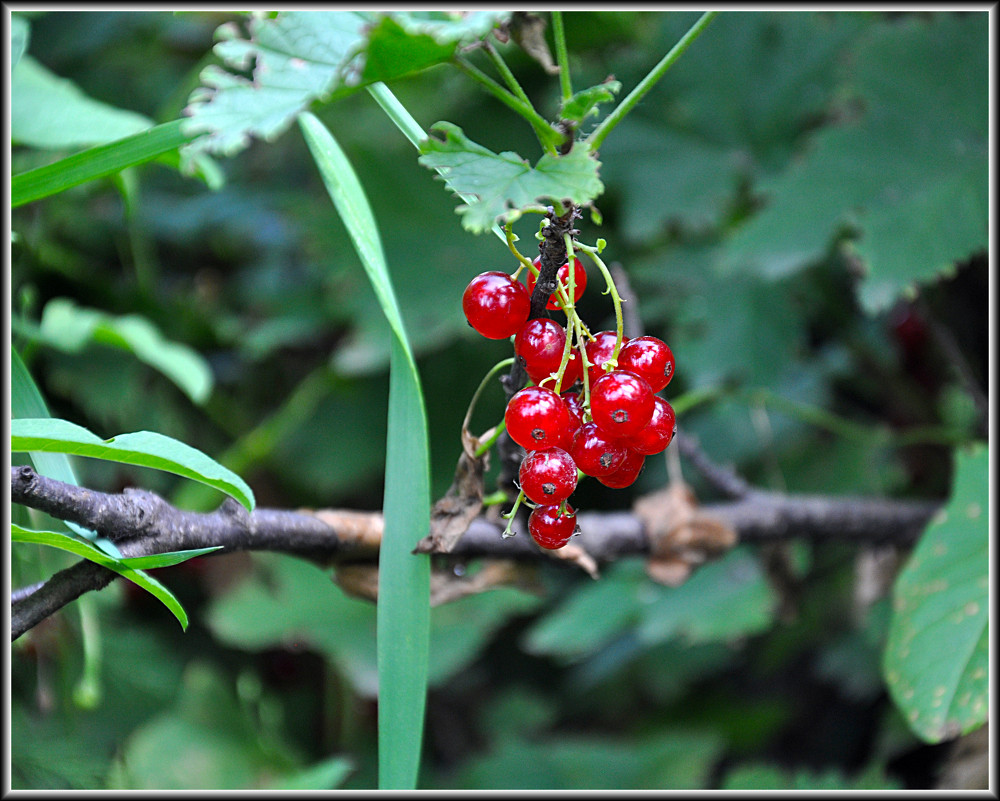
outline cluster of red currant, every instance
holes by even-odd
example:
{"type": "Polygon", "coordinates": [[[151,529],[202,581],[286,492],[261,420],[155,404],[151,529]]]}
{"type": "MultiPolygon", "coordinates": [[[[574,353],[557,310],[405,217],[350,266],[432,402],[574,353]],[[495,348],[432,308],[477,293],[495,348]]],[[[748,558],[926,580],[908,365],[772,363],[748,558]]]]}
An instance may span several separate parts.
{"type": "MultiPolygon", "coordinates": [[[[528,521],[529,533],[539,545],[550,550],[564,546],[576,530],[575,509],[566,501],[576,488],[581,472],[612,488],[628,487],[636,480],[647,456],[662,452],[670,444],[676,428],[674,409],[658,394],[672,379],[675,362],[670,348],[657,337],[643,336],[629,339],[610,330],[591,335],[582,324],[563,327],[550,318],[528,319],[536,275],[529,271],[526,288],[514,275],[492,270],[474,278],[463,293],[463,309],[470,326],[488,339],[514,338],[514,352],[532,383],[512,395],[503,416],[509,437],[527,451],[518,474],[521,492],[534,506],[528,521]],[[573,348],[573,332],[577,332],[577,343],[573,348]]],[[[582,295],[588,279],[582,264],[574,257],[572,277],[567,262],[557,272],[562,298],[570,298],[568,287],[573,286],[573,305],[582,295]]],[[[552,294],[546,307],[555,311],[564,307],[557,292],[552,294]]],[[[539,258],[532,265],[538,271],[539,258]]]]}

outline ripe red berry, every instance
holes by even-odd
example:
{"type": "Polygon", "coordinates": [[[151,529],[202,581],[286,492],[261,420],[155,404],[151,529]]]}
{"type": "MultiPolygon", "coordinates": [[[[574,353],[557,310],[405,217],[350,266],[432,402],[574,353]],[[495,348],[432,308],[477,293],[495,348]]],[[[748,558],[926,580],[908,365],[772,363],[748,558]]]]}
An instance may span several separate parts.
{"type": "MultiPolygon", "coordinates": [[[[562,326],[548,318],[535,318],[526,322],[517,332],[514,342],[515,353],[531,380],[538,384],[550,375],[558,371],[566,345],[566,333],[562,326]]],[[[582,376],[582,361],[578,353],[571,352],[561,384],[561,389],[568,388],[582,376]]]]}
{"type": "Polygon", "coordinates": [[[643,468],[646,457],[632,450],[627,450],[624,458],[616,471],[610,475],[597,477],[598,482],[606,486],[617,489],[627,487],[634,483],[643,468]]]}
{"type": "Polygon", "coordinates": [[[551,390],[543,387],[531,386],[518,391],[509,401],[505,413],[505,426],[510,437],[528,451],[567,445],[573,425],[570,415],[562,398],[551,390]]]}
{"type": "Polygon", "coordinates": [[[624,458],[627,449],[621,442],[612,438],[593,422],[583,424],[576,432],[568,452],[577,466],[584,474],[595,477],[604,476],[615,472],[624,458]]]}
{"type": "Polygon", "coordinates": [[[598,379],[590,390],[592,420],[613,438],[626,438],[638,434],[647,424],[652,416],[654,408],[654,396],[647,382],[643,379],[629,372],[619,370],[615,370],[598,379]]]}
{"type": "Polygon", "coordinates": [[[654,412],[648,424],[637,434],[624,441],[628,448],[644,455],[652,455],[660,453],[666,449],[670,443],[676,430],[676,420],[673,407],[665,400],[657,395],[654,399],[654,412]]]}
{"type": "MultiPolygon", "coordinates": [[[[573,262],[574,293],[573,300],[574,304],[579,300],[585,289],[587,282],[587,274],[583,264],[574,257],[573,262]]],[[[569,290],[569,276],[570,272],[568,263],[564,263],[557,272],[557,280],[569,290]]],[[[545,308],[552,310],[563,308],[558,299],[558,292],[553,292],[550,297],[545,308]]],[[[535,276],[529,271],[527,279],[527,291],[530,296],[533,292],[536,282],[535,276]]],[[[540,269],[541,258],[537,257],[533,262],[536,268],[540,269]]]]}
{"type": "Polygon", "coordinates": [[[557,504],[569,497],[577,486],[578,474],[576,465],[570,455],[562,448],[550,448],[530,452],[522,462],[519,471],[519,484],[525,495],[532,501],[539,504],[557,504]]]}
{"type": "MultiPolygon", "coordinates": [[[[601,331],[596,334],[593,340],[586,342],[585,349],[589,363],[588,376],[591,387],[606,371],[602,369],[603,364],[612,357],[617,337],[616,333],[612,331],[601,331]]],[[[623,345],[629,341],[627,337],[623,337],[623,345]]]]}
{"type": "Polygon", "coordinates": [[[530,309],[530,298],[524,286],[502,271],[489,271],[476,276],[465,289],[462,301],[463,310],[470,325],[483,336],[489,339],[502,339],[515,335],[527,319],[530,309]]]}
{"type": "Polygon", "coordinates": [[[574,431],[584,424],[584,417],[583,392],[569,390],[560,394],[565,402],[569,413],[573,422],[574,431]]]}
{"type": "Polygon", "coordinates": [[[559,504],[537,506],[528,518],[528,526],[531,536],[539,546],[552,550],[565,546],[576,530],[576,511],[567,503],[564,514],[559,514],[559,504]]]}
{"type": "Polygon", "coordinates": [[[655,394],[667,386],[673,376],[674,370],[674,359],[671,349],[660,339],[650,336],[641,336],[631,340],[621,348],[618,359],[618,368],[632,372],[646,380],[655,394]]]}

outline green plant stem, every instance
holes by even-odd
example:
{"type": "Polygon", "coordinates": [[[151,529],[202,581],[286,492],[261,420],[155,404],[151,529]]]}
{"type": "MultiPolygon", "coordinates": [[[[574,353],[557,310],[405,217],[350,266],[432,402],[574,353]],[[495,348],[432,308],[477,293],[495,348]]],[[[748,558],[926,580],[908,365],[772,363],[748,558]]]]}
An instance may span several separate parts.
{"type": "Polygon", "coordinates": [[[598,126],[584,142],[590,150],[597,150],[606,137],[639,102],[667,71],[692,42],[696,39],[719,12],[711,11],[704,13],[699,19],[664,57],[598,126]]]}
{"type": "Polygon", "coordinates": [[[622,300],[618,292],[611,274],[608,268],[598,255],[598,249],[578,244],[577,248],[587,253],[592,258],[604,277],[608,288],[607,293],[611,294],[616,320],[616,344],[611,357],[605,364],[610,364],[612,368],[617,365],[617,357],[621,348],[624,332],[623,318],[621,305],[622,300]]]}
{"type": "Polygon", "coordinates": [[[462,424],[463,430],[468,431],[471,420],[471,417],[478,399],[488,383],[498,372],[514,364],[514,357],[509,357],[495,364],[487,373],[483,378],[473,395],[469,403],[465,417],[462,424]]]}
{"type": "Polygon", "coordinates": [[[505,429],[505,421],[501,420],[491,431],[489,435],[486,439],[482,440],[480,446],[475,450],[475,458],[481,458],[496,442],[505,429]]]}
{"type": "Polygon", "coordinates": [[[556,155],[556,149],[562,138],[560,134],[550,126],[548,122],[537,113],[531,105],[518,98],[495,81],[464,59],[456,58],[453,63],[466,75],[479,83],[499,100],[527,120],[535,132],[543,148],[552,155],[556,155]]]}
{"type": "Polygon", "coordinates": [[[561,10],[553,10],[551,14],[553,34],[556,54],[556,59],[559,70],[560,85],[563,101],[568,101],[572,96],[572,90],[564,28],[561,10]]]}
{"type": "Polygon", "coordinates": [[[487,44],[485,50],[499,73],[513,94],[525,104],[535,110],[530,100],[508,66],[499,52],[491,44],[487,44]]]}

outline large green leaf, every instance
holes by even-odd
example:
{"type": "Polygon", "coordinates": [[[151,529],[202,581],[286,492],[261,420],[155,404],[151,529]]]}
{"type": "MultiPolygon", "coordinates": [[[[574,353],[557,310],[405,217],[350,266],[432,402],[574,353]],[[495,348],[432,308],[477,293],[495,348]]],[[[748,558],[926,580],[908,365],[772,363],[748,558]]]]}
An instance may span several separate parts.
{"type": "Polygon", "coordinates": [[[986,245],[988,200],[987,13],[959,15],[935,14],[926,19],[913,17],[871,28],[854,55],[854,90],[863,109],[861,120],[824,128],[803,159],[763,188],[771,202],[732,238],[731,264],[772,276],[790,273],[819,258],[845,225],[858,230],[856,249],[866,270],[859,297],[870,312],[888,307],[903,290],[933,279],[986,245]]]}
{"type": "Polygon", "coordinates": [[[577,204],[589,203],[603,192],[603,185],[598,175],[600,163],[586,148],[577,147],[564,156],[543,155],[534,168],[514,152],[495,153],[467,138],[461,128],[448,122],[437,122],[430,129],[444,134],[444,140],[431,136],[421,144],[420,163],[439,172],[453,193],[474,198],[458,208],[465,228],[475,233],[490,230],[498,220],[510,216],[512,212],[549,200],[560,202],[567,199],[577,204]]]}
{"type": "Polygon", "coordinates": [[[254,509],[253,491],[241,478],[219,464],[202,452],[184,443],[158,433],[145,431],[121,435],[104,440],[82,427],[68,421],[59,419],[13,419],[11,423],[11,451],[40,451],[73,454],[157,469],[183,476],[207,484],[232,496],[249,510],[254,509]]]}
{"type": "Polygon", "coordinates": [[[28,43],[30,36],[30,27],[28,21],[23,17],[11,14],[10,18],[11,40],[11,70],[14,70],[27,49],[28,43]]]}
{"type": "Polygon", "coordinates": [[[989,704],[989,497],[988,493],[989,449],[981,445],[969,452],[958,452],[952,496],[941,514],[930,524],[897,579],[893,589],[893,612],[883,666],[885,678],[893,699],[913,729],[926,742],[937,742],[967,733],[986,722],[989,704]]]}
{"type": "Polygon", "coordinates": [[[393,12],[386,14],[355,11],[284,11],[272,16],[256,14],[248,22],[248,39],[231,23],[218,28],[215,52],[226,63],[226,69],[211,65],[201,75],[203,86],[191,95],[186,132],[205,135],[185,151],[189,155],[205,149],[217,154],[232,155],[246,147],[253,137],[270,141],[284,132],[310,103],[354,91],[365,84],[392,79],[451,59],[461,44],[483,36],[504,15],[497,12],[477,12],[458,14],[434,12],[393,12]],[[253,63],[253,81],[233,73],[247,70],[253,63]]]}
{"type": "Polygon", "coordinates": [[[383,505],[385,528],[380,549],[377,642],[379,682],[379,786],[383,789],[412,789],[416,784],[421,747],[428,671],[429,629],[429,559],[412,553],[414,546],[428,531],[430,511],[429,451],[426,414],[419,377],[387,268],[375,220],[362,187],[348,159],[327,129],[311,113],[303,113],[298,120],[331,199],[346,227],[392,330],[386,453],[385,491],[383,505]]]}
{"type": "Polygon", "coordinates": [[[213,375],[207,363],[197,352],[186,346],[165,339],[157,327],[146,318],[135,314],[119,316],[80,306],[68,298],[54,298],[45,305],[39,327],[31,330],[22,325],[24,331],[34,335],[47,344],[68,352],[78,352],[91,342],[110,345],[130,351],[138,358],[166,375],[196,403],[201,404],[207,400],[213,385],[213,375]]]}
{"type": "Polygon", "coordinates": [[[88,542],[62,533],[30,530],[12,523],[11,528],[12,541],[51,546],[80,556],[103,566],[128,579],[152,594],[166,606],[186,630],[188,623],[186,612],[172,592],[155,579],[145,573],[139,566],[158,567],[176,563],[217,549],[213,548],[136,558],[133,563],[123,559],[116,559],[88,542]]]}
{"type": "Polygon", "coordinates": [[[70,149],[102,144],[129,136],[153,127],[153,121],[142,115],[110,106],[87,97],[72,82],[54,75],[30,56],[23,55],[11,75],[11,138],[14,144],[50,149],[70,149]]]}

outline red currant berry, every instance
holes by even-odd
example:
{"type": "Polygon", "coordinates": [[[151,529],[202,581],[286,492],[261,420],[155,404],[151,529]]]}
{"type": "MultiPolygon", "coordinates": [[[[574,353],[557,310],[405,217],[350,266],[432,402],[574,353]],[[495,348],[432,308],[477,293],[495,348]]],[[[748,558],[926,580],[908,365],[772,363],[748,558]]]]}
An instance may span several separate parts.
{"type": "Polygon", "coordinates": [[[574,431],[584,424],[584,401],[582,392],[569,390],[560,394],[564,400],[573,423],[574,431]]]}
{"type": "Polygon", "coordinates": [[[530,297],[522,284],[501,271],[489,271],[476,276],[465,289],[462,300],[463,310],[470,325],[483,336],[489,339],[504,339],[516,334],[527,319],[530,309],[530,297]]]}
{"type": "MultiPolygon", "coordinates": [[[[617,337],[616,333],[612,331],[601,331],[596,334],[593,340],[587,342],[585,348],[589,364],[588,376],[591,387],[606,372],[603,368],[604,363],[612,357],[617,337]]],[[[629,341],[627,337],[623,337],[623,345],[629,341]]]]}
{"type": "Polygon", "coordinates": [[[648,424],[637,434],[624,441],[628,448],[644,455],[653,455],[663,452],[670,443],[676,430],[676,420],[673,408],[666,400],[657,396],[654,400],[654,412],[648,424]]]}
{"type": "Polygon", "coordinates": [[[629,372],[615,370],[598,379],[593,385],[590,395],[592,420],[613,438],[627,438],[639,433],[647,424],[652,416],[654,408],[654,396],[647,382],[643,379],[629,372]]]}
{"type": "Polygon", "coordinates": [[[525,495],[532,501],[539,504],[557,504],[570,496],[577,486],[578,474],[576,465],[569,453],[560,448],[531,451],[522,462],[519,471],[519,484],[525,495]]]}
{"type": "MultiPolygon", "coordinates": [[[[573,300],[574,304],[580,299],[586,287],[587,281],[587,274],[583,264],[575,257],[573,261],[574,283],[574,295],[573,300]]],[[[557,278],[562,285],[566,287],[567,293],[569,288],[569,263],[564,263],[557,272],[557,278]]],[[[558,293],[554,292],[550,296],[546,308],[552,310],[557,310],[563,308],[558,299],[558,293]]],[[[529,271],[527,279],[527,291],[530,296],[533,292],[536,282],[535,276],[529,271]]],[[[540,269],[541,258],[537,257],[533,262],[535,268],[540,269]]]]}
{"type": "Polygon", "coordinates": [[[575,434],[569,450],[570,455],[578,467],[584,474],[595,477],[604,476],[615,472],[625,457],[626,449],[621,442],[613,439],[593,422],[583,423],[575,434]]]}
{"type": "Polygon", "coordinates": [[[510,437],[519,445],[529,451],[567,445],[571,434],[572,422],[564,400],[553,391],[543,387],[531,386],[518,391],[509,401],[505,411],[505,426],[510,437]]]}
{"type": "Polygon", "coordinates": [[[528,523],[529,531],[532,537],[539,546],[551,550],[557,549],[566,545],[576,530],[576,512],[569,504],[565,504],[565,510],[563,514],[559,514],[560,504],[537,506],[529,516],[528,523]]]}
{"type": "Polygon", "coordinates": [[[624,458],[616,471],[610,475],[596,477],[600,483],[611,488],[625,488],[634,483],[643,468],[646,456],[631,450],[627,450],[624,458]]]}
{"type": "Polygon", "coordinates": [[[671,349],[660,339],[650,336],[641,336],[631,340],[621,348],[618,359],[618,368],[632,372],[646,380],[654,393],[660,392],[670,381],[674,372],[674,359],[671,349]]]}
{"type": "MultiPolygon", "coordinates": [[[[531,380],[538,384],[550,375],[557,372],[561,363],[566,343],[566,332],[557,322],[546,318],[536,318],[526,322],[517,332],[514,342],[515,353],[531,380]]],[[[561,384],[561,389],[568,388],[582,376],[582,360],[577,353],[571,352],[561,384]]]]}

